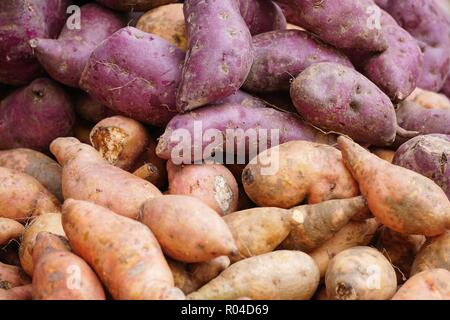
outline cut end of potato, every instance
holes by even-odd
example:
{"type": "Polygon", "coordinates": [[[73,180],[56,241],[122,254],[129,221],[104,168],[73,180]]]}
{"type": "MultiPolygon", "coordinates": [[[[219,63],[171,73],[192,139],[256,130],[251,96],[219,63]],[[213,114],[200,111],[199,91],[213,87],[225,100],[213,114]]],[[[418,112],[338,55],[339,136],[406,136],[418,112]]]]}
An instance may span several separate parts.
{"type": "Polygon", "coordinates": [[[114,127],[99,127],[91,132],[90,139],[92,144],[99,152],[103,158],[113,165],[117,163],[124,148],[124,142],[128,135],[122,129],[114,127]]]}

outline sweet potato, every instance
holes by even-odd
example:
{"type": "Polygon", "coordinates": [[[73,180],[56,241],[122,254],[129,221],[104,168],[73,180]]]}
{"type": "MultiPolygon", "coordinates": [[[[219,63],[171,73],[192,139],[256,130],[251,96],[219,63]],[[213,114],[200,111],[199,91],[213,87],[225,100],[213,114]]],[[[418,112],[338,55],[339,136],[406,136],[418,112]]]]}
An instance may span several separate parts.
{"type": "Polygon", "coordinates": [[[251,35],[255,35],[275,30],[282,30],[286,29],[286,19],[281,9],[277,4],[270,0],[248,0],[244,1],[239,1],[240,11],[241,15],[248,27],[251,35]]]}
{"type": "Polygon", "coordinates": [[[27,274],[31,276],[33,274],[34,266],[32,255],[33,250],[35,243],[37,235],[41,232],[49,232],[56,235],[65,236],[65,233],[62,226],[61,217],[61,213],[47,213],[36,217],[29,225],[27,225],[22,237],[19,249],[19,253],[20,263],[22,267],[27,274]]]}
{"type": "Polygon", "coordinates": [[[116,214],[108,209],[88,202],[69,199],[63,204],[63,226],[73,251],[84,259],[96,272],[115,300],[123,300],[183,299],[184,295],[180,290],[174,287],[173,277],[156,239],[152,233],[147,227],[136,221],[116,214]]]}
{"type": "Polygon", "coordinates": [[[157,7],[145,13],[138,21],[136,27],[137,28],[145,32],[157,35],[166,40],[185,52],[187,51],[187,39],[184,15],[183,10],[183,4],[179,3],[175,3],[157,7]]]}
{"type": "Polygon", "coordinates": [[[372,153],[376,155],[380,158],[391,163],[392,163],[395,155],[395,151],[393,150],[381,148],[373,148],[375,149],[371,149],[372,153]]]}
{"type": "Polygon", "coordinates": [[[0,141],[0,149],[5,149],[18,148],[22,147],[40,150],[47,150],[48,146],[52,140],[58,137],[70,135],[75,120],[71,103],[68,96],[62,87],[56,83],[46,78],[41,78],[33,81],[30,85],[18,89],[0,102],[0,135],[2,138],[0,141]]]}
{"type": "Polygon", "coordinates": [[[92,123],[96,123],[108,117],[116,116],[118,113],[106,107],[102,104],[96,101],[86,93],[80,91],[75,94],[73,98],[74,102],[74,109],[78,116],[79,116],[84,120],[88,121],[92,123]]]}
{"type": "Polygon", "coordinates": [[[441,92],[445,95],[446,95],[446,97],[450,98],[450,77],[447,77],[447,78],[446,82],[445,82],[441,92]]]}
{"type": "Polygon", "coordinates": [[[437,92],[441,89],[450,70],[450,39],[448,31],[448,26],[445,14],[440,8],[436,1],[422,0],[405,0],[403,1],[390,1],[386,8],[390,15],[407,31],[416,38],[421,49],[424,53],[424,69],[418,85],[421,88],[437,92]]]}
{"type": "Polygon", "coordinates": [[[227,104],[206,107],[184,114],[177,115],[169,122],[164,133],[159,139],[156,152],[159,157],[187,164],[204,159],[210,158],[225,152],[231,155],[247,156],[251,159],[258,153],[279,143],[295,140],[303,140],[330,144],[335,141],[335,136],[331,134],[327,135],[302,121],[297,115],[251,104],[241,104],[231,103],[227,104]],[[214,134],[210,141],[203,139],[209,132],[214,134]],[[185,148],[192,153],[184,154],[185,148]],[[200,141],[197,132],[201,133],[200,141]],[[272,137],[279,137],[278,141],[272,137]],[[181,155],[180,146],[183,150],[181,155]],[[185,134],[189,135],[185,138],[185,134]]]}
{"type": "Polygon", "coordinates": [[[5,167],[28,174],[37,180],[54,195],[60,200],[62,200],[61,183],[61,166],[54,160],[42,153],[29,149],[21,148],[0,151],[0,166],[5,167]]]}
{"type": "Polygon", "coordinates": [[[305,252],[309,252],[319,247],[324,243],[331,238],[341,229],[347,224],[354,215],[359,213],[367,207],[367,201],[361,196],[355,198],[332,200],[326,201],[318,204],[310,205],[298,206],[291,209],[291,231],[286,239],[281,243],[280,248],[288,250],[299,250],[305,252]]]}
{"type": "Polygon", "coordinates": [[[171,3],[176,2],[176,0],[95,0],[99,3],[107,7],[120,11],[145,11],[163,5],[171,3]]]}
{"type": "Polygon", "coordinates": [[[60,208],[58,200],[34,178],[26,174],[4,167],[0,167],[0,217],[16,220],[20,222],[24,222],[29,218],[45,213],[52,212],[58,212],[60,208]]]}
{"type": "Polygon", "coordinates": [[[388,48],[388,42],[380,28],[373,27],[371,23],[375,5],[372,0],[362,0],[358,1],[348,0],[318,1],[312,0],[278,0],[279,3],[286,5],[291,13],[288,21],[306,29],[318,35],[321,40],[341,49],[359,49],[369,52],[373,51],[378,52],[383,51],[388,48]]]}
{"type": "Polygon", "coordinates": [[[289,211],[279,208],[260,207],[241,211],[234,212],[223,217],[228,226],[238,247],[238,252],[234,255],[230,256],[230,261],[235,262],[247,258],[270,252],[276,249],[280,244],[288,235],[291,230],[291,219],[289,211]]]}
{"type": "Polygon", "coordinates": [[[167,255],[179,261],[191,263],[198,262],[204,262],[220,256],[234,254],[237,250],[233,237],[228,227],[219,214],[198,199],[192,197],[179,195],[165,195],[145,202],[142,208],[140,216],[140,221],[149,227],[155,235],[163,250],[167,255]]]}
{"type": "Polygon", "coordinates": [[[9,290],[9,289],[29,284],[31,282],[27,275],[23,271],[20,267],[5,264],[0,262],[0,289],[9,290]]]}
{"type": "Polygon", "coordinates": [[[412,93],[406,100],[412,101],[420,105],[426,109],[450,109],[450,100],[446,95],[427,90],[416,88],[412,93]]]}
{"type": "Polygon", "coordinates": [[[183,7],[188,37],[188,48],[183,69],[182,76],[176,99],[177,109],[182,112],[194,109],[230,95],[239,89],[244,82],[250,69],[253,59],[251,35],[249,30],[240,14],[238,1],[230,0],[214,0],[210,1],[196,0],[186,0],[183,7]]]}
{"type": "Polygon", "coordinates": [[[3,300],[32,300],[32,285],[30,284],[29,284],[17,287],[8,290],[2,289],[0,289],[0,301],[3,300]]]}
{"type": "Polygon", "coordinates": [[[370,243],[379,225],[379,223],[373,218],[363,221],[351,221],[334,235],[334,236],[323,244],[323,245],[309,253],[319,268],[320,276],[323,277],[327,269],[329,263],[332,258],[342,251],[357,246],[364,246],[370,243]]]}
{"type": "Polygon", "coordinates": [[[81,143],[83,143],[91,145],[90,137],[90,133],[93,129],[93,125],[89,122],[78,119],[77,120],[73,128],[73,137],[77,138],[81,143]]]}
{"type": "Polygon", "coordinates": [[[393,163],[397,165],[417,172],[431,179],[432,180],[443,189],[449,199],[450,199],[450,135],[432,134],[428,135],[421,135],[410,140],[405,143],[396,151],[393,163]]]}
{"type": "Polygon", "coordinates": [[[398,282],[401,283],[405,281],[409,275],[412,264],[416,255],[426,240],[424,236],[420,235],[405,235],[391,230],[385,227],[382,227],[377,242],[377,247],[386,257],[395,268],[397,275],[398,282]]]}
{"type": "Polygon", "coordinates": [[[173,45],[158,36],[149,34],[132,27],[122,28],[97,46],[91,55],[80,79],[80,87],[87,92],[96,100],[111,109],[132,118],[154,126],[165,126],[170,119],[175,115],[175,103],[176,89],[180,80],[184,53],[173,45]],[[101,81],[102,85],[97,84],[101,81]]]}
{"type": "Polygon", "coordinates": [[[77,88],[81,75],[90,55],[96,46],[112,34],[124,26],[124,22],[118,15],[107,9],[94,3],[89,3],[80,7],[80,26],[76,28],[66,23],[57,40],[37,37],[30,41],[30,46],[33,48],[35,55],[42,66],[52,78],[66,85],[77,88]]]}
{"type": "Polygon", "coordinates": [[[40,232],[36,238],[36,243],[33,250],[34,270],[32,284],[33,289],[32,294],[34,300],[105,300],[105,294],[102,285],[94,272],[85,261],[71,252],[64,242],[67,239],[62,239],[55,235],[45,232],[40,232]]]}
{"type": "Polygon", "coordinates": [[[116,213],[127,217],[136,218],[139,216],[139,211],[141,206],[146,200],[161,195],[160,191],[150,183],[108,163],[93,147],[80,143],[76,138],[57,138],[50,146],[51,151],[56,157],[59,163],[63,166],[62,181],[62,185],[63,195],[65,199],[73,198],[73,199],[90,201],[110,209],[116,213]]]}
{"type": "Polygon", "coordinates": [[[1,218],[0,216],[0,246],[3,246],[7,244],[12,240],[20,238],[24,230],[24,228],[22,224],[14,220],[6,218],[1,218]]]}
{"type": "Polygon", "coordinates": [[[392,300],[450,300],[450,272],[444,269],[430,269],[417,274],[410,278],[397,292],[392,298],[392,300]]]}
{"type": "Polygon", "coordinates": [[[343,133],[360,142],[381,146],[392,144],[396,136],[397,123],[394,107],[388,96],[387,96],[371,82],[357,71],[337,63],[323,62],[311,66],[298,75],[292,84],[290,92],[294,105],[303,119],[323,129],[343,133]]]}
{"type": "Polygon", "coordinates": [[[327,297],[333,300],[386,300],[391,298],[395,293],[397,289],[397,281],[394,269],[386,258],[380,252],[373,248],[362,246],[358,246],[342,251],[331,260],[326,272],[325,281],[327,293],[327,297]]]}
{"type": "Polygon", "coordinates": [[[308,67],[314,64],[322,62],[335,62],[351,68],[353,67],[349,59],[343,54],[334,48],[323,43],[314,36],[306,31],[292,30],[282,30],[278,31],[267,32],[253,37],[254,59],[250,72],[244,84],[244,89],[254,92],[269,92],[285,90],[288,91],[290,87],[290,81],[308,67]]]}
{"type": "Polygon", "coordinates": [[[233,175],[225,166],[218,164],[188,165],[176,166],[170,159],[167,163],[167,168],[169,183],[168,193],[175,195],[185,195],[197,198],[213,209],[221,215],[226,215],[237,210],[239,193],[238,185],[233,175]]]}
{"type": "Polygon", "coordinates": [[[317,267],[312,259],[304,253],[293,251],[281,250],[253,257],[237,262],[225,270],[217,277],[198,290],[188,295],[188,298],[195,300],[203,300],[208,299],[219,300],[230,300],[242,297],[247,297],[253,300],[266,300],[270,299],[289,300],[306,300],[311,298],[318,286],[319,282],[319,273],[317,267]]]}
{"type": "Polygon", "coordinates": [[[434,236],[443,233],[450,225],[450,202],[442,189],[431,180],[415,172],[389,163],[372,154],[346,137],[340,136],[338,142],[345,164],[358,182],[361,192],[367,200],[370,210],[379,221],[387,227],[395,231],[406,234],[421,234],[427,236],[434,236]]]}
{"type": "Polygon", "coordinates": [[[55,38],[59,33],[66,19],[66,10],[72,1],[68,0],[2,0],[0,3],[0,41],[2,45],[0,48],[0,83],[15,85],[23,85],[28,83],[42,74],[41,68],[34,56],[32,49],[28,44],[28,41],[36,37],[55,38]]]}
{"type": "Polygon", "coordinates": [[[306,141],[291,141],[262,152],[244,169],[242,176],[243,185],[247,194],[253,202],[260,206],[288,208],[298,205],[306,199],[310,205],[328,200],[353,197],[359,194],[358,186],[344,165],[341,154],[338,150],[330,146],[306,141]]]}
{"type": "Polygon", "coordinates": [[[125,170],[129,170],[137,159],[144,151],[149,142],[150,137],[145,127],[135,120],[121,116],[116,116],[104,119],[97,123],[90,133],[90,140],[93,147],[111,164],[125,170]]]}
{"type": "Polygon", "coordinates": [[[450,231],[447,232],[439,236],[432,238],[428,239],[427,243],[420,250],[415,258],[411,268],[411,276],[423,271],[430,269],[438,268],[443,269],[450,271],[450,258],[449,254],[450,250],[450,231]]]}

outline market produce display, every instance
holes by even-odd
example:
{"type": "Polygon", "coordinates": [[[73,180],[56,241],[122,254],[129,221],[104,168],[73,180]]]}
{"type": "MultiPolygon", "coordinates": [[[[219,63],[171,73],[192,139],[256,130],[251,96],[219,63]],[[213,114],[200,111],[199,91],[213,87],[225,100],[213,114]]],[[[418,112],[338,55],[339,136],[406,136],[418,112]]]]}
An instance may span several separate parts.
{"type": "Polygon", "coordinates": [[[28,0],[0,0],[0,300],[187,300],[284,300],[450,300],[450,0],[28,0]]]}

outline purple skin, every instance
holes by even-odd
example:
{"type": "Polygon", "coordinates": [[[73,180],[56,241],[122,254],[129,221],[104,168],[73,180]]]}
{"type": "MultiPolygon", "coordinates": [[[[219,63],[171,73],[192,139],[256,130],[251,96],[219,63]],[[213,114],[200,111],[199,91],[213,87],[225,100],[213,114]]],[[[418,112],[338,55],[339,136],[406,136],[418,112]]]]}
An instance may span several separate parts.
{"type": "Polygon", "coordinates": [[[94,50],[82,75],[80,82],[80,87],[87,92],[96,100],[107,107],[129,117],[147,124],[160,127],[165,126],[176,113],[175,101],[177,88],[181,77],[181,70],[184,59],[184,53],[173,45],[159,37],[139,30],[133,27],[127,27],[118,31],[103,42],[94,50]]]}
{"type": "Polygon", "coordinates": [[[449,76],[447,78],[446,82],[445,82],[443,87],[441,91],[441,93],[442,93],[448,97],[449,99],[450,97],[450,73],[449,76]]]}
{"type": "Polygon", "coordinates": [[[368,8],[375,5],[372,0],[329,0],[325,1],[309,0],[278,0],[279,3],[287,5],[291,22],[310,31],[318,36],[321,40],[334,46],[340,49],[357,49],[369,52],[380,52],[388,48],[388,43],[380,29],[372,28],[368,22],[373,14],[368,8]]]}
{"type": "Polygon", "coordinates": [[[419,173],[431,179],[432,180],[443,189],[449,199],[450,199],[450,135],[432,134],[428,135],[422,135],[414,138],[405,143],[396,151],[393,163],[395,164],[419,173]]]}
{"type": "Polygon", "coordinates": [[[251,35],[255,35],[275,30],[285,30],[287,25],[286,19],[280,7],[270,0],[246,0],[248,1],[240,0],[240,11],[243,18],[249,28],[251,35]]]}
{"type": "Polygon", "coordinates": [[[254,57],[254,61],[251,69],[243,88],[249,91],[259,93],[279,91],[289,91],[291,80],[308,67],[314,64],[322,62],[335,62],[353,68],[349,59],[343,54],[334,48],[321,42],[317,38],[305,31],[295,30],[270,31],[253,37],[254,57]]]}
{"type": "Polygon", "coordinates": [[[293,102],[302,118],[312,124],[326,130],[342,133],[361,143],[366,143],[378,146],[386,146],[392,144],[395,138],[397,125],[394,107],[389,98],[369,80],[354,70],[336,63],[320,63],[311,66],[301,73],[292,84],[290,93],[293,102]]]}
{"type": "Polygon", "coordinates": [[[366,59],[362,58],[363,62],[361,67],[362,73],[373,82],[395,102],[400,102],[410,95],[417,85],[422,73],[423,61],[423,55],[414,38],[406,31],[397,24],[393,18],[383,11],[382,16],[382,29],[386,37],[389,41],[389,48],[385,51],[379,54],[371,55],[366,59]]]}
{"type": "Polygon", "coordinates": [[[239,90],[229,96],[211,103],[212,105],[229,104],[238,104],[254,106],[266,107],[267,105],[264,101],[250,94],[240,90],[239,90]]]}
{"type": "Polygon", "coordinates": [[[66,9],[72,1],[68,0],[1,0],[0,5],[0,83],[15,85],[23,85],[28,83],[42,74],[42,70],[39,64],[35,58],[32,50],[28,43],[30,39],[38,37],[51,38],[55,38],[59,33],[66,19],[66,9]]]}
{"type": "Polygon", "coordinates": [[[395,20],[418,41],[419,45],[424,53],[424,70],[418,84],[418,87],[432,91],[439,92],[443,85],[450,70],[450,41],[447,30],[448,26],[445,15],[437,3],[433,0],[402,0],[400,1],[390,1],[389,5],[386,9],[395,20]]]}
{"type": "Polygon", "coordinates": [[[115,13],[94,3],[90,3],[81,7],[81,28],[72,30],[65,26],[57,40],[51,39],[36,38],[30,41],[30,45],[34,49],[36,57],[44,68],[50,75],[54,79],[66,85],[77,88],[83,70],[92,52],[98,44],[125,25],[124,21],[115,13]]]}
{"type": "Polygon", "coordinates": [[[95,0],[99,3],[109,8],[120,11],[146,11],[158,6],[166,4],[178,2],[175,0],[95,0]]]}
{"type": "MultiPolygon", "coordinates": [[[[174,131],[180,129],[187,130],[194,140],[192,146],[192,161],[202,160],[195,157],[194,150],[198,145],[196,142],[194,127],[194,121],[197,121],[202,127],[201,133],[203,138],[205,132],[209,129],[219,130],[225,138],[225,133],[226,129],[241,129],[245,131],[249,129],[263,129],[267,130],[267,137],[270,138],[271,130],[279,130],[279,144],[294,140],[303,140],[329,144],[335,143],[336,137],[332,134],[326,135],[305,123],[295,114],[280,111],[270,108],[245,103],[241,104],[228,104],[207,106],[191,112],[177,115],[169,122],[164,133],[159,139],[158,145],[156,149],[157,154],[160,158],[167,159],[171,159],[171,153],[179,142],[177,141],[171,141],[174,131]]],[[[210,141],[202,141],[202,151],[210,144],[210,141]]],[[[268,141],[268,148],[275,146],[268,141]]],[[[219,148],[225,149],[225,145],[220,145],[219,148]]],[[[235,142],[234,150],[237,150],[236,141],[235,142]]],[[[248,147],[248,140],[246,144],[248,147]]],[[[264,150],[257,150],[261,152],[264,150]]]]}
{"type": "Polygon", "coordinates": [[[18,89],[0,102],[0,149],[27,148],[43,151],[47,150],[50,143],[56,138],[71,135],[75,119],[71,104],[69,97],[61,86],[52,80],[44,78],[35,79],[29,86],[18,89]]]}
{"type": "Polygon", "coordinates": [[[74,96],[74,109],[77,114],[83,119],[92,123],[96,123],[108,117],[118,115],[118,113],[106,107],[93,99],[87,94],[81,91],[74,96]]]}
{"type": "Polygon", "coordinates": [[[228,96],[238,90],[245,81],[253,61],[253,54],[250,31],[241,16],[239,11],[238,2],[234,0],[186,0],[183,7],[189,43],[180,86],[177,93],[177,107],[180,112],[191,110],[228,96]]]}

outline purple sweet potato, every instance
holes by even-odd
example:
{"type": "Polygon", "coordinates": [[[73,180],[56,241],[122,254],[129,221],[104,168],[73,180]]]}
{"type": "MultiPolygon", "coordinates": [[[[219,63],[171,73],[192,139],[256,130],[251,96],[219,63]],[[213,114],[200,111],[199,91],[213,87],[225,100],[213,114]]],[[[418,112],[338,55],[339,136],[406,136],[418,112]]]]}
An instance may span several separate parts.
{"type": "Polygon", "coordinates": [[[392,144],[396,136],[396,117],[394,108],[389,98],[384,93],[365,77],[354,70],[336,63],[320,63],[311,66],[297,76],[291,87],[291,97],[300,115],[307,121],[323,129],[342,133],[347,135],[361,143],[368,143],[380,146],[392,144]]]}
{"type": "Polygon", "coordinates": [[[359,49],[368,52],[372,51],[377,52],[383,51],[388,48],[388,41],[384,36],[381,29],[371,25],[371,19],[376,18],[376,11],[377,7],[372,0],[330,0],[326,1],[308,0],[279,0],[278,2],[288,5],[288,11],[292,11],[290,22],[306,29],[317,35],[321,40],[341,49],[359,49]]]}
{"type": "Polygon", "coordinates": [[[30,41],[30,44],[33,49],[38,60],[51,77],[64,84],[73,87],[78,87],[79,81],[84,68],[92,52],[98,44],[125,25],[121,18],[117,14],[92,2],[81,7],[80,12],[80,27],[79,29],[67,24],[63,28],[57,40],[42,38],[36,38],[30,41]]]}
{"type": "Polygon", "coordinates": [[[165,126],[175,114],[175,104],[176,90],[180,79],[184,53],[179,49],[165,40],[157,36],[149,34],[132,27],[127,27],[118,31],[103,42],[94,50],[81,76],[80,87],[86,91],[97,101],[114,110],[147,124],[157,126],[165,126]]]}
{"type": "Polygon", "coordinates": [[[450,135],[436,134],[431,134],[429,135],[423,135],[413,138],[402,145],[396,152],[393,162],[395,164],[417,172],[431,179],[432,180],[443,189],[449,199],[450,199],[450,135]]]}
{"type": "Polygon", "coordinates": [[[450,40],[446,15],[435,0],[403,0],[401,1],[390,1],[386,9],[391,16],[407,31],[416,38],[420,47],[424,54],[424,70],[418,84],[420,88],[436,91],[441,89],[450,70],[450,40]]]}
{"type": "Polygon", "coordinates": [[[62,87],[58,84],[49,79],[41,78],[33,81],[30,85],[16,90],[6,98],[0,102],[0,149],[7,149],[23,147],[40,150],[47,150],[50,142],[58,137],[70,135],[75,120],[70,99],[62,87]]]}
{"type": "Polygon", "coordinates": [[[229,154],[248,155],[249,151],[248,146],[258,144],[256,152],[253,156],[267,148],[273,147],[277,144],[293,140],[304,140],[332,144],[335,138],[332,134],[326,135],[302,121],[297,115],[251,104],[225,104],[208,106],[188,113],[175,116],[168,124],[164,133],[159,139],[157,150],[158,156],[164,159],[171,159],[175,162],[174,156],[177,161],[182,158],[184,164],[210,158],[213,152],[217,155],[224,151],[229,154]],[[180,147],[184,150],[191,150],[191,154],[180,154],[180,147]],[[279,141],[272,139],[275,134],[279,134],[279,141]],[[242,136],[234,129],[240,129],[242,136]],[[226,147],[228,143],[232,150],[226,147]],[[190,137],[186,140],[186,134],[190,137]],[[212,137],[206,138],[213,133],[212,137]]]}
{"type": "Polygon", "coordinates": [[[159,6],[171,3],[178,2],[175,0],[95,0],[99,3],[105,6],[115,10],[122,11],[146,11],[159,6]]]}
{"type": "Polygon", "coordinates": [[[244,84],[244,88],[250,91],[257,92],[288,91],[290,86],[290,80],[311,65],[322,62],[332,62],[339,63],[345,66],[353,67],[349,59],[337,50],[330,46],[323,43],[314,36],[305,31],[295,30],[282,30],[278,31],[267,32],[253,37],[254,57],[254,61],[249,74],[244,84]]]}
{"type": "Polygon", "coordinates": [[[243,1],[241,0],[239,4],[240,6],[240,12],[249,29],[251,34],[255,35],[266,32],[276,30],[285,30],[287,25],[286,19],[280,7],[270,0],[249,0],[243,1]]]}
{"type": "Polygon", "coordinates": [[[191,110],[227,96],[238,90],[245,81],[253,61],[251,34],[239,11],[239,3],[234,0],[185,0],[183,9],[186,20],[188,40],[188,50],[183,68],[182,79],[177,94],[177,109],[182,112],[191,110]]]}
{"type": "MultiPolygon", "coordinates": [[[[448,75],[446,82],[445,82],[443,87],[442,88],[441,92],[447,96],[449,99],[450,97],[450,76],[449,76],[448,75]]],[[[449,74],[450,75],[450,72],[449,74]]]]}
{"type": "Polygon", "coordinates": [[[35,58],[32,50],[28,44],[28,41],[36,37],[54,38],[58,35],[66,19],[66,9],[72,1],[68,0],[2,0],[0,3],[0,44],[0,83],[15,85],[23,85],[28,83],[42,74],[41,67],[35,58]]]}

